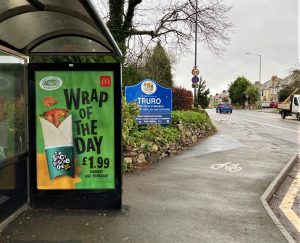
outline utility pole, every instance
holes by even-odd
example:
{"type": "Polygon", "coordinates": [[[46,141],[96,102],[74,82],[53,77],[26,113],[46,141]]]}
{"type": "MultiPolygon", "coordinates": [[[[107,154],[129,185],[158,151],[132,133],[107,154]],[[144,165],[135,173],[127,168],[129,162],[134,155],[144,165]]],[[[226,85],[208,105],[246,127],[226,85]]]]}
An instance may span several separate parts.
{"type": "Polygon", "coordinates": [[[198,14],[198,0],[196,0],[196,9],[195,24],[195,61],[194,66],[196,69],[197,65],[197,30],[198,14]]]}
{"type": "Polygon", "coordinates": [[[194,75],[192,79],[192,86],[194,89],[194,105],[196,108],[197,104],[197,84],[199,81],[199,76],[198,78],[199,72],[199,70],[197,68],[197,37],[198,15],[198,0],[196,0],[196,4],[195,15],[196,13],[195,20],[195,55],[194,68],[192,70],[192,74],[194,75]]]}

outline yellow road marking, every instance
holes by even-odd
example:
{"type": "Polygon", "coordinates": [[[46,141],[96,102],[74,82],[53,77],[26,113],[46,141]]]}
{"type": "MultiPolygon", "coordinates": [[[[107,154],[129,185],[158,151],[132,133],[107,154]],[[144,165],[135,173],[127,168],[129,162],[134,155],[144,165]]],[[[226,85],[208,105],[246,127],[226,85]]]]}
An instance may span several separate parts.
{"type": "Polygon", "coordinates": [[[293,205],[299,191],[300,187],[300,171],[299,171],[296,176],[289,188],[287,193],[284,198],[279,207],[285,215],[294,226],[299,233],[300,231],[300,218],[292,208],[293,205]]]}

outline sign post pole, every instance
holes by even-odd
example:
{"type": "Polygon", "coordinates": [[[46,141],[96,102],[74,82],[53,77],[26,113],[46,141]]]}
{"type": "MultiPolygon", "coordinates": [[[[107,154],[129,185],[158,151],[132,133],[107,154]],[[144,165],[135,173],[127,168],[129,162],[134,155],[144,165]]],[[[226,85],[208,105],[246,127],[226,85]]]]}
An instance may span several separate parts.
{"type": "MultiPolygon", "coordinates": [[[[198,19],[198,0],[196,0],[196,11],[195,28],[195,63],[194,68],[192,72],[192,74],[197,76],[199,75],[199,70],[197,68],[197,35],[198,19]],[[194,70],[198,70],[194,74],[193,73],[194,70]]],[[[194,86],[194,105],[196,108],[197,104],[197,89],[195,84],[194,86]]],[[[198,81],[196,83],[200,82],[199,81],[199,78],[198,81]]]]}
{"type": "Polygon", "coordinates": [[[194,75],[192,79],[192,87],[194,90],[194,105],[196,108],[197,104],[197,90],[199,79],[198,75],[199,75],[200,72],[199,71],[197,68],[195,68],[192,70],[192,74],[194,75]]]}

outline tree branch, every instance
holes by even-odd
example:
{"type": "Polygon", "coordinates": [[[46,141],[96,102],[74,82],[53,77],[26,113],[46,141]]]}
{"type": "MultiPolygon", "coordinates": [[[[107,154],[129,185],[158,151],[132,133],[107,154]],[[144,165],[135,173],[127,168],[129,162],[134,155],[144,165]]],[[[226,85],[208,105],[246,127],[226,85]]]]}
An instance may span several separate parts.
{"type": "Polygon", "coordinates": [[[124,53],[133,46],[125,42],[128,39],[136,43],[140,41],[140,45],[134,45],[135,49],[138,46],[145,49],[151,43],[161,41],[163,45],[169,44],[173,50],[184,50],[188,47],[187,43],[194,39],[195,27],[198,31],[198,41],[202,43],[215,54],[221,54],[226,46],[229,42],[229,33],[232,28],[232,23],[227,19],[227,14],[231,7],[224,4],[222,0],[199,0],[198,9],[196,10],[195,0],[169,0],[168,3],[161,1],[159,5],[152,8],[145,5],[142,10],[137,7],[142,6],[143,0],[127,0],[126,5],[124,0],[109,0],[110,12],[110,19],[108,23],[111,30],[118,43],[126,47],[124,53]],[[196,17],[196,13],[198,22],[195,25],[196,17]],[[118,20],[114,20],[114,17],[118,17],[118,20]],[[121,17],[121,26],[119,23],[121,17]],[[147,44],[143,43],[147,40],[147,44]],[[123,8],[127,6],[126,10],[123,8]],[[136,22],[140,21],[143,23],[136,22]]]}
{"type": "Polygon", "coordinates": [[[126,32],[132,28],[133,19],[135,10],[137,6],[138,5],[143,1],[141,0],[129,0],[128,4],[127,13],[126,13],[123,25],[123,30],[126,32]]]}
{"type": "MultiPolygon", "coordinates": [[[[144,30],[140,30],[133,28],[128,31],[127,35],[149,35],[152,39],[162,37],[170,43],[170,39],[176,40],[177,44],[189,41],[194,38],[196,14],[196,7],[193,0],[188,0],[190,1],[179,2],[163,10],[164,15],[158,20],[156,26],[152,29],[144,30]]],[[[229,42],[228,31],[232,28],[232,24],[227,19],[226,14],[231,8],[223,4],[218,0],[210,0],[208,1],[202,1],[197,11],[198,18],[197,27],[199,34],[199,41],[203,42],[206,47],[216,54],[221,54],[225,47],[229,42]]]]}

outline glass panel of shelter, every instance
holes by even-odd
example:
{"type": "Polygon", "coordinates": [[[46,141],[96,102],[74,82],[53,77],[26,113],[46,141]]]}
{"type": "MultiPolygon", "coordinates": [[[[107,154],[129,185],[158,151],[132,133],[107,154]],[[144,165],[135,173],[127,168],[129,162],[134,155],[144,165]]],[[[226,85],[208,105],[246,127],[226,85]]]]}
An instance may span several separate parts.
{"type": "Polygon", "coordinates": [[[0,135],[0,166],[7,158],[15,156],[26,150],[26,140],[25,136],[26,120],[26,109],[24,89],[24,60],[13,56],[10,56],[0,51],[0,135]]]}
{"type": "Polygon", "coordinates": [[[26,153],[27,149],[26,142],[26,113],[25,90],[25,60],[5,53],[0,51],[0,222],[16,210],[26,203],[27,193],[27,172],[26,153]]]}
{"type": "Polygon", "coordinates": [[[42,43],[31,50],[29,51],[33,53],[37,52],[43,53],[53,53],[74,52],[87,52],[85,53],[91,52],[98,53],[96,52],[112,53],[109,49],[102,45],[92,40],[83,37],[73,36],[62,36],[64,37],[59,37],[51,39],[42,43]]]}

